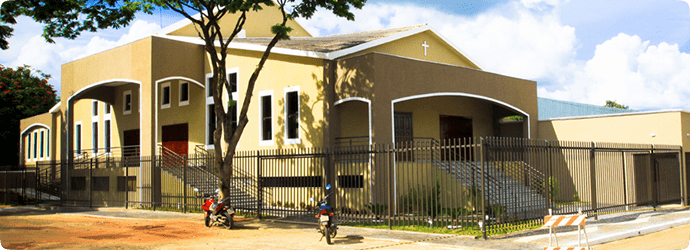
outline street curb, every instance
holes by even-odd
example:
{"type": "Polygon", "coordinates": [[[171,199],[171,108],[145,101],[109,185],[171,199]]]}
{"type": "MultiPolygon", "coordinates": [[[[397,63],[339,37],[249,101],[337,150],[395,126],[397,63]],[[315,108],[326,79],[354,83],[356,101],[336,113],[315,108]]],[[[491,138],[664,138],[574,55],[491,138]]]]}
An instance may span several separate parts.
{"type": "MultiPolygon", "coordinates": [[[[619,233],[611,234],[604,237],[593,239],[589,241],[590,245],[596,245],[615,241],[632,237],[644,235],[653,233],[665,230],[671,228],[690,224],[690,219],[682,219],[658,225],[651,226],[619,233]]],[[[578,243],[574,241],[568,243],[578,243]]]]}

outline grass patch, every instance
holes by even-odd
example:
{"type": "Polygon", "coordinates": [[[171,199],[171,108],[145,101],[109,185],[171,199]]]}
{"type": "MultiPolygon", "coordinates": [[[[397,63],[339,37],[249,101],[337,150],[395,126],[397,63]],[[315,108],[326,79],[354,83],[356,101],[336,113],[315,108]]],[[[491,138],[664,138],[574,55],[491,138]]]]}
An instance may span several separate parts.
{"type": "MultiPolygon", "coordinates": [[[[482,233],[477,223],[469,222],[457,223],[454,225],[449,221],[437,221],[431,226],[425,221],[394,220],[392,223],[393,224],[392,229],[397,230],[419,232],[425,233],[444,234],[463,235],[481,237],[482,233]],[[460,228],[448,227],[449,226],[461,226],[460,228]]],[[[487,231],[487,236],[501,235],[529,229],[535,229],[541,227],[541,223],[534,221],[521,221],[517,222],[497,223],[492,225],[487,231]]],[[[388,221],[384,219],[384,222],[380,223],[362,222],[341,224],[344,226],[379,229],[388,229],[388,221]]]]}

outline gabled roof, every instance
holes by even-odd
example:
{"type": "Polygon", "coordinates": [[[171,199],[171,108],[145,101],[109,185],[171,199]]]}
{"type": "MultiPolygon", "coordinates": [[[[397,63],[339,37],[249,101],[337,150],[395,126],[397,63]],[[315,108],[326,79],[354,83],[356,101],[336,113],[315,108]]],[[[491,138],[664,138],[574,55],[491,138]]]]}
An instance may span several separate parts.
{"type": "MultiPolygon", "coordinates": [[[[276,47],[296,50],[316,52],[328,53],[350,48],[373,41],[378,40],[418,28],[426,26],[427,25],[417,25],[415,26],[411,26],[381,30],[358,32],[354,33],[333,35],[318,37],[293,37],[289,40],[282,40],[277,43],[276,47]]],[[[235,42],[264,46],[268,45],[272,38],[237,38],[232,41],[235,42]]]]}
{"type": "MultiPolygon", "coordinates": [[[[424,25],[410,26],[390,29],[317,37],[292,37],[291,40],[282,40],[273,48],[272,53],[288,55],[301,56],[333,60],[384,44],[415,35],[424,32],[429,31],[438,37],[455,50],[480,69],[483,68],[453,43],[434,28],[425,24],[424,25]]],[[[270,38],[235,38],[228,48],[263,52],[270,41],[270,38]]],[[[203,45],[203,41],[199,38],[174,36],[168,35],[158,35],[158,37],[203,45]]],[[[218,41],[215,46],[219,46],[218,41]]]]}

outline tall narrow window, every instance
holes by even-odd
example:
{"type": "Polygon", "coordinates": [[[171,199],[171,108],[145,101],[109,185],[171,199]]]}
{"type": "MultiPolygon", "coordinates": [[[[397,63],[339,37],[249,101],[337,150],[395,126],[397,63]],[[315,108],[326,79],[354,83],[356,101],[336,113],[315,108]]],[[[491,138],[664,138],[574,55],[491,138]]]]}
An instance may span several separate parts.
{"type": "Polygon", "coordinates": [[[228,76],[228,82],[231,89],[231,92],[237,92],[237,84],[238,80],[237,77],[237,73],[230,73],[228,76]]]}
{"type": "Polygon", "coordinates": [[[286,119],[285,126],[286,133],[285,137],[287,144],[296,144],[300,143],[299,130],[299,87],[293,87],[285,88],[285,115],[286,119]]]}
{"type": "Polygon", "coordinates": [[[46,135],[46,158],[48,158],[49,160],[50,154],[50,130],[47,130],[46,135]]]}
{"type": "Polygon", "coordinates": [[[166,83],[162,84],[161,99],[161,109],[171,108],[170,107],[170,93],[171,89],[169,81],[168,83],[166,83]]]}
{"type": "Polygon", "coordinates": [[[212,104],[207,106],[207,115],[208,119],[207,124],[207,145],[213,145],[214,143],[214,135],[213,135],[216,129],[216,121],[215,106],[216,105],[212,104]]]}
{"type": "Polygon", "coordinates": [[[181,82],[179,85],[179,106],[189,105],[189,83],[185,82],[181,82]]]}
{"type": "Polygon", "coordinates": [[[260,128],[261,134],[260,139],[261,137],[260,146],[272,145],[273,144],[272,111],[272,90],[267,91],[263,91],[259,93],[260,99],[260,104],[261,130],[260,128]]]}
{"type": "Polygon", "coordinates": [[[96,100],[92,101],[92,116],[98,116],[98,101],[94,101],[96,100]]]}
{"type": "Polygon", "coordinates": [[[212,74],[208,74],[210,75],[207,75],[207,83],[206,87],[207,91],[207,97],[211,97],[213,96],[213,92],[214,84],[212,84],[212,74]]]}
{"type": "Polygon", "coordinates": [[[33,148],[34,146],[33,151],[33,158],[36,159],[37,157],[37,143],[38,145],[37,139],[38,133],[36,132],[34,132],[33,135],[34,136],[33,141],[34,139],[33,148]]]}
{"type": "Polygon", "coordinates": [[[39,158],[43,158],[44,156],[44,141],[45,131],[41,131],[40,134],[40,149],[39,158]]]}
{"type": "Polygon", "coordinates": [[[30,160],[31,158],[32,138],[31,140],[32,135],[30,132],[27,137],[27,152],[26,156],[27,160],[30,160]]]}
{"type": "Polygon", "coordinates": [[[104,114],[106,114],[106,115],[111,113],[110,105],[108,103],[104,103],[104,114]]]}
{"type": "Polygon", "coordinates": [[[104,146],[106,154],[111,152],[111,121],[109,120],[105,120],[104,123],[104,146]]]}
{"type": "Polygon", "coordinates": [[[92,125],[92,148],[93,154],[97,154],[98,152],[98,122],[93,122],[92,125]]]}
{"type": "Polygon", "coordinates": [[[75,126],[75,149],[74,147],[75,152],[77,155],[81,154],[81,132],[82,126],[81,122],[77,122],[75,126]]]}
{"type": "Polygon", "coordinates": [[[132,108],[132,91],[130,90],[126,91],[125,90],[123,97],[123,108],[124,112],[122,113],[126,114],[124,115],[131,114],[132,108]]]}

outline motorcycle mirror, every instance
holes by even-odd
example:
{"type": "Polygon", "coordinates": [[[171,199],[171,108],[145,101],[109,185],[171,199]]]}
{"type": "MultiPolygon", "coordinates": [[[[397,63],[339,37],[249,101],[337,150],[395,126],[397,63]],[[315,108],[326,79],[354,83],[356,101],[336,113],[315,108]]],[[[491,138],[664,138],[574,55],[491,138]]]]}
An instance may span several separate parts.
{"type": "Polygon", "coordinates": [[[221,190],[217,189],[216,188],[215,193],[219,193],[220,191],[221,190]]]}
{"type": "Polygon", "coordinates": [[[312,201],[312,202],[316,200],[312,197],[311,199],[310,197],[310,201],[312,201]]]}
{"type": "Polygon", "coordinates": [[[195,193],[196,192],[199,192],[199,189],[198,188],[194,188],[195,193]]]}
{"type": "Polygon", "coordinates": [[[326,187],[326,191],[327,190],[331,189],[331,185],[329,183],[326,187]]]}

